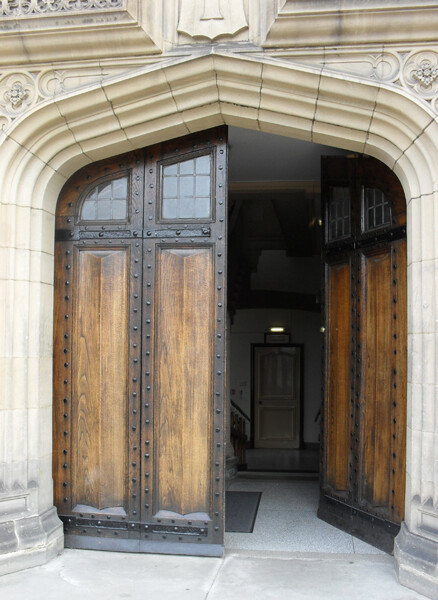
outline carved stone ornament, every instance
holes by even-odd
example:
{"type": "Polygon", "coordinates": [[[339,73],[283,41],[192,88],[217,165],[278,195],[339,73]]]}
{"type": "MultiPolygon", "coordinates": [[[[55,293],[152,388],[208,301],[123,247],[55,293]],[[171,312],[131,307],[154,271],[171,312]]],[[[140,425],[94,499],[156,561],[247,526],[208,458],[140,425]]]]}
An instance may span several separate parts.
{"type": "Polygon", "coordinates": [[[71,91],[101,83],[103,79],[126,74],[127,70],[124,66],[106,66],[103,70],[101,66],[80,67],[68,69],[48,69],[37,72],[10,72],[0,77],[0,131],[6,131],[13,123],[17,119],[38,103],[71,92],[71,91]]]}
{"type": "Polygon", "coordinates": [[[46,14],[84,10],[88,9],[92,10],[99,9],[117,8],[123,6],[123,0],[0,0],[0,17],[11,16],[15,17],[20,16],[38,14],[46,14]]]}
{"type": "Polygon", "coordinates": [[[29,96],[29,90],[25,88],[21,82],[17,80],[8,91],[6,91],[4,96],[6,100],[8,100],[14,109],[20,108],[24,102],[25,103],[29,96]]]}
{"type": "Polygon", "coordinates": [[[425,60],[420,65],[420,67],[413,71],[413,77],[419,80],[425,87],[429,87],[431,83],[433,83],[438,76],[438,67],[434,67],[429,61],[425,60]]]}
{"type": "Polygon", "coordinates": [[[248,24],[244,9],[243,0],[180,0],[180,14],[178,26],[178,32],[187,34],[192,37],[201,37],[213,40],[221,36],[232,36],[244,29],[248,28],[248,24]]]}
{"type": "Polygon", "coordinates": [[[420,95],[428,99],[432,98],[438,94],[438,54],[431,51],[427,51],[414,54],[408,59],[403,70],[403,74],[406,84],[412,88],[420,95]]]}
{"type": "MultiPolygon", "coordinates": [[[[331,53],[296,56],[295,54],[289,58],[291,62],[324,69],[324,71],[350,75],[363,80],[371,80],[404,89],[423,102],[436,113],[438,113],[438,50],[423,49],[414,51],[409,51],[386,50],[382,53],[364,53],[348,50],[331,53]]],[[[284,55],[283,59],[287,59],[284,55]]]]}
{"type": "Polygon", "coordinates": [[[37,95],[34,80],[28,75],[24,73],[15,73],[5,77],[0,80],[0,112],[7,117],[13,118],[24,112],[32,106],[37,99],[37,95]]]}

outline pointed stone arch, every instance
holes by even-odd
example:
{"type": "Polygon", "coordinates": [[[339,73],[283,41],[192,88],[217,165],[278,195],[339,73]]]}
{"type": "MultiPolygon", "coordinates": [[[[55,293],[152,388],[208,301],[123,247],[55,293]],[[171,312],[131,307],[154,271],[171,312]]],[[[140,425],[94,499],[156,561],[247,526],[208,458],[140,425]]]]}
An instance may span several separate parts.
{"type": "MultiPolygon", "coordinates": [[[[422,456],[432,456],[434,437],[418,414],[434,414],[437,379],[435,361],[426,359],[436,354],[435,311],[436,284],[434,272],[438,258],[437,238],[438,164],[438,121],[421,101],[404,91],[372,81],[365,81],[271,58],[245,57],[224,52],[173,61],[161,66],[149,66],[52,99],[32,108],[0,142],[0,192],[3,253],[7,256],[9,283],[5,293],[8,303],[4,321],[6,335],[0,341],[5,373],[26,372],[27,378],[18,390],[12,376],[7,379],[6,394],[22,407],[23,430],[29,430],[29,441],[12,457],[9,481],[23,490],[23,505],[38,525],[33,551],[27,550],[27,566],[41,562],[58,549],[63,537],[52,508],[51,473],[51,351],[54,213],[59,192],[70,175],[89,162],[222,124],[233,125],[325,144],[372,155],[387,164],[401,180],[406,194],[408,215],[409,378],[408,389],[408,441],[406,523],[409,532],[430,539],[430,523],[438,518],[436,507],[438,487],[432,461],[422,461],[422,456]]],[[[23,511],[10,518],[14,526],[8,560],[24,553],[20,531],[23,511]]]]}

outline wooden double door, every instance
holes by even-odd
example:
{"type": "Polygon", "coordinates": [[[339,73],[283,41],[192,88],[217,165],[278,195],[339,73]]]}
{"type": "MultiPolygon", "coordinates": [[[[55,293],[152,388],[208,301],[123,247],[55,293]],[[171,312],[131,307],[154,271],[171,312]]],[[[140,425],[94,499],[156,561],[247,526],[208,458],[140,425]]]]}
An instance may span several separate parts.
{"type": "MultiPolygon", "coordinates": [[[[54,347],[54,451],[53,466],[55,502],[64,525],[67,547],[188,554],[222,555],[224,531],[226,294],[226,214],[227,128],[219,128],[90,165],[77,172],[66,184],[58,201],[56,224],[54,347]]],[[[322,476],[319,516],[387,549],[403,515],[404,494],[406,361],[406,282],[405,203],[399,182],[382,164],[370,159],[332,158],[324,162],[324,196],[326,200],[325,281],[325,379],[322,476]]]]}
{"type": "Polygon", "coordinates": [[[225,127],[97,163],[80,170],[66,183],[59,200],[56,219],[56,256],[54,342],[54,475],[55,501],[64,524],[66,545],[70,547],[192,554],[221,555],[223,550],[224,458],[225,271],[226,179],[227,151],[225,127]]]}

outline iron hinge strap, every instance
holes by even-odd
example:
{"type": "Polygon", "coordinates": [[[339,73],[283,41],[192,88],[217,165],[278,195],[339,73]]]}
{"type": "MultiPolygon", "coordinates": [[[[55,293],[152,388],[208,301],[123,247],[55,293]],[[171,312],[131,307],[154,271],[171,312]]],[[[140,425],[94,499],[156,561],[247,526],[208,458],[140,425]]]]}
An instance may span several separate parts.
{"type": "Polygon", "coordinates": [[[144,238],[188,238],[211,237],[211,227],[203,227],[198,229],[190,229],[186,228],[176,229],[159,229],[137,230],[115,230],[85,231],[77,229],[73,230],[61,229],[56,230],[55,236],[55,240],[59,242],[84,240],[103,239],[121,239],[144,238]]]}
{"type": "Polygon", "coordinates": [[[150,238],[150,237],[169,238],[181,237],[185,238],[202,237],[210,237],[211,233],[211,228],[207,226],[202,228],[194,229],[185,228],[171,229],[170,228],[164,229],[148,229],[143,232],[143,237],[150,238]]]}

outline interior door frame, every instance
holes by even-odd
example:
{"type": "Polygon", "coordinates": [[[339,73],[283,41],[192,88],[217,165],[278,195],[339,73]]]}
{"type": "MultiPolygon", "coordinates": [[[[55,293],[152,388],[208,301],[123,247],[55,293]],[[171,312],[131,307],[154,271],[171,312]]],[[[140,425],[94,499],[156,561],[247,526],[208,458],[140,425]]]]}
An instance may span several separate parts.
{"type": "Polygon", "coordinates": [[[254,449],[255,429],[255,352],[256,348],[270,347],[287,348],[299,348],[300,352],[300,399],[299,440],[299,449],[302,449],[304,444],[304,344],[300,343],[277,344],[271,343],[251,343],[251,384],[250,407],[250,433],[249,448],[254,449]]]}

